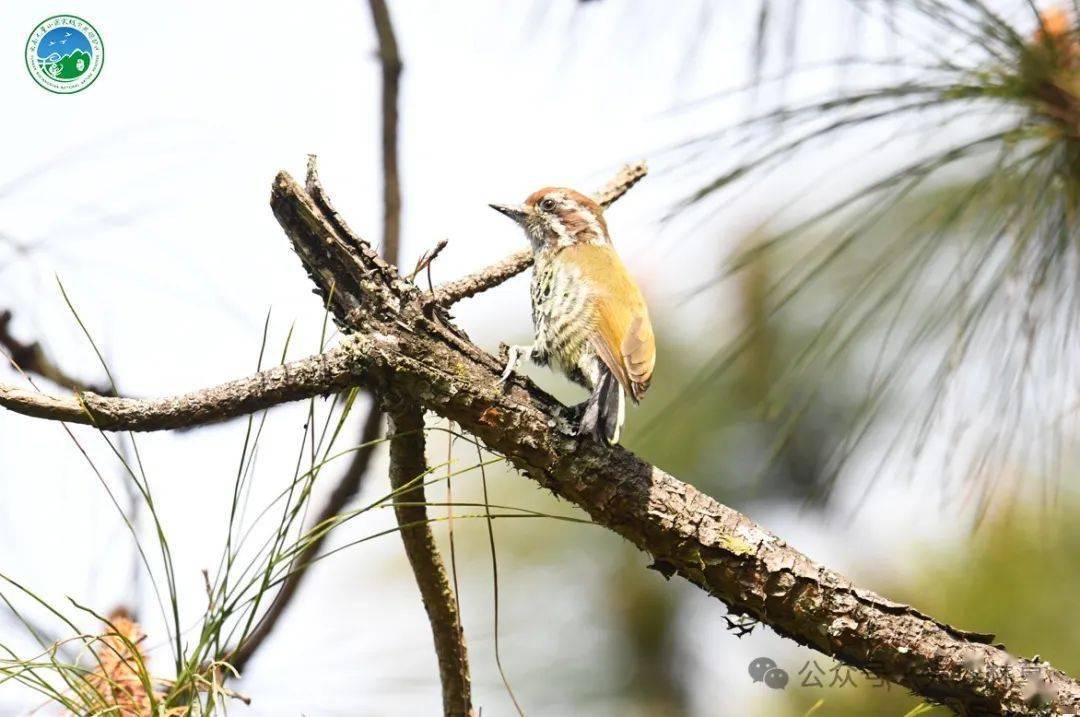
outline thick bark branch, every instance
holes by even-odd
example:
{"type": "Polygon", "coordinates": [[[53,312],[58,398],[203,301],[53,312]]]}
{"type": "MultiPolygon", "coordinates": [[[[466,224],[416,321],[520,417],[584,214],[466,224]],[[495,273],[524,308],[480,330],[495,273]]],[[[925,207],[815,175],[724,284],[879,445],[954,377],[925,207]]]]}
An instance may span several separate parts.
{"type": "Polygon", "coordinates": [[[1080,710],[1080,684],[1042,662],[1016,659],[986,636],[958,630],[913,609],[854,586],[849,580],[802,555],[753,521],[621,449],[578,439],[560,417],[560,405],[525,379],[516,378],[504,390],[495,383],[502,365],[493,357],[477,348],[411,285],[402,281],[364,247],[348,251],[353,239],[325,233],[325,224],[308,217],[307,203],[295,182],[280,174],[271,205],[312,276],[362,275],[370,278],[357,296],[345,296],[341,284],[318,284],[325,294],[335,287],[338,321],[356,332],[353,345],[366,377],[452,420],[512,462],[523,473],[586,510],[599,523],[617,531],[654,557],[657,567],[667,573],[677,573],[726,602],[734,613],[751,615],[779,633],[857,667],[870,670],[967,714],[1036,714],[1048,704],[1061,713],[1080,710]]]}
{"type": "Polygon", "coordinates": [[[395,512],[407,556],[413,571],[432,630],[441,681],[444,714],[450,717],[467,717],[473,714],[471,702],[471,685],[466,647],[456,601],[428,521],[423,480],[427,472],[423,416],[421,408],[410,400],[400,400],[390,397],[394,404],[388,412],[391,421],[390,438],[390,483],[395,492],[393,499],[395,512]]]}
{"type": "Polygon", "coordinates": [[[430,302],[446,307],[498,285],[528,269],[533,264],[533,252],[529,249],[523,249],[492,265],[460,279],[436,287],[430,298],[430,302]]]}
{"type": "MultiPolygon", "coordinates": [[[[560,404],[520,376],[501,387],[496,384],[501,362],[472,344],[422,292],[403,279],[366,244],[337,226],[293,179],[283,174],[276,179],[270,204],[319,290],[328,296],[337,321],[354,333],[328,354],[280,370],[273,382],[292,384],[267,390],[262,376],[231,383],[226,395],[244,386],[255,396],[226,400],[229,412],[243,405],[261,408],[266,399],[287,400],[359,382],[378,392],[391,392],[453,420],[532,479],[585,509],[596,522],[612,529],[652,555],[660,571],[681,576],[726,603],[733,613],[751,615],[783,635],[858,668],[869,670],[969,715],[1032,715],[1080,713],[1080,684],[1044,662],[1013,657],[988,636],[965,632],[852,584],[848,579],[809,559],[751,520],[620,448],[578,439],[561,416],[560,404]]],[[[141,424],[133,405],[168,406],[192,402],[172,400],[152,402],[96,398],[86,401],[95,417],[112,419],[114,427],[141,429],[171,427],[159,414],[141,424]],[[129,410],[104,410],[117,402],[129,410]]],[[[29,409],[16,401],[15,407],[31,414],[57,418],[56,410],[29,409]]],[[[0,405],[12,405],[0,389],[0,405]]]]}

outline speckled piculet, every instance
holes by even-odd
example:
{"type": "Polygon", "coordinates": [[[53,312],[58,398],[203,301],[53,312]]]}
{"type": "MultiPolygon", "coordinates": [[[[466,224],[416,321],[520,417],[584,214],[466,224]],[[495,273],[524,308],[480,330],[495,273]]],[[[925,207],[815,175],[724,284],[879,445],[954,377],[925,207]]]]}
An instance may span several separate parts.
{"type": "Polygon", "coordinates": [[[571,380],[591,390],[591,397],[582,405],[579,434],[616,444],[625,418],[626,396],[637,403],[648,389],[655,363],[655,341],[646,305],[640,291],[613,248],[601,207],[589,197],[570,189],[548,187],[532,193],[523,205],[490,205],[522,226],[532,245],[535,259],[531,289],[535,340],[531,346],[511,346],[508,363],[501,380],[506,380],[524,356],[541,365],[553,364],[571,380]]]}

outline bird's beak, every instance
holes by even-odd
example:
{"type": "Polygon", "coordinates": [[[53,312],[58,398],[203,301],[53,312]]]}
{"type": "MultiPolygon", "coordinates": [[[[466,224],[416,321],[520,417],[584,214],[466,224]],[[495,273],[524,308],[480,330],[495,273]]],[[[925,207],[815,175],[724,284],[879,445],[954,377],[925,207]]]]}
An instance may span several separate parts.
{"type": "Polygon", "coordinates": [[[510,218],[519,224],[523,222],[530,212],[528,207],[524,205],[516,205],[494,204],[488,204],[492,208],[510,218]]]}

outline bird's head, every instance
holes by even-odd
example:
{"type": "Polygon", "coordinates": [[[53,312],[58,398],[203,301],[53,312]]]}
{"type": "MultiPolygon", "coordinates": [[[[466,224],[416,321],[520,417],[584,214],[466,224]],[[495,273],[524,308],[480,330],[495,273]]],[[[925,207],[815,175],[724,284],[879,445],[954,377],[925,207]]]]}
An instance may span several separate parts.
{"type": "Polygon", "coordinates": [[[610,243],[607,227],[602,208],[594,200],[572,189],[548,187],[532,193],[522,205],[490,204],[492,208],[517,222],[525,231],[536,251],[562,248],[576,244],[589,243],[601,245],[610,243]]]}

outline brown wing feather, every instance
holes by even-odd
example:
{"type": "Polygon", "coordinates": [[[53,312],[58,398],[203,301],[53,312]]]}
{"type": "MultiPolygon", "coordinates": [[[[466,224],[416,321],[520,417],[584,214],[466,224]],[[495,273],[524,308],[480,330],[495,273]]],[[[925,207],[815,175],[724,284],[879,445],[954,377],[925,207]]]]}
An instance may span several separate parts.
{"type": "Polygon", "coordinates": [[[600,358],[635,402],[641,399],[648,388],[655,364],[655,341],[646,305],[640,291],[613,250],[610,246],[580,245],[573,247],[575,261],[579,261],[594,293],[596,302],[595,327],[591,336],[591,342],[600,358]]]}
{"type": "Polygon", "coordinates": [[[632,394],[635,400],[640,400],[648,388],[650,383],[656,359],[655,340],[646,308],[642,314],[635,315],[631,322],[628,332],[622,346],[622,355],[631,384],[632,394]]]}

